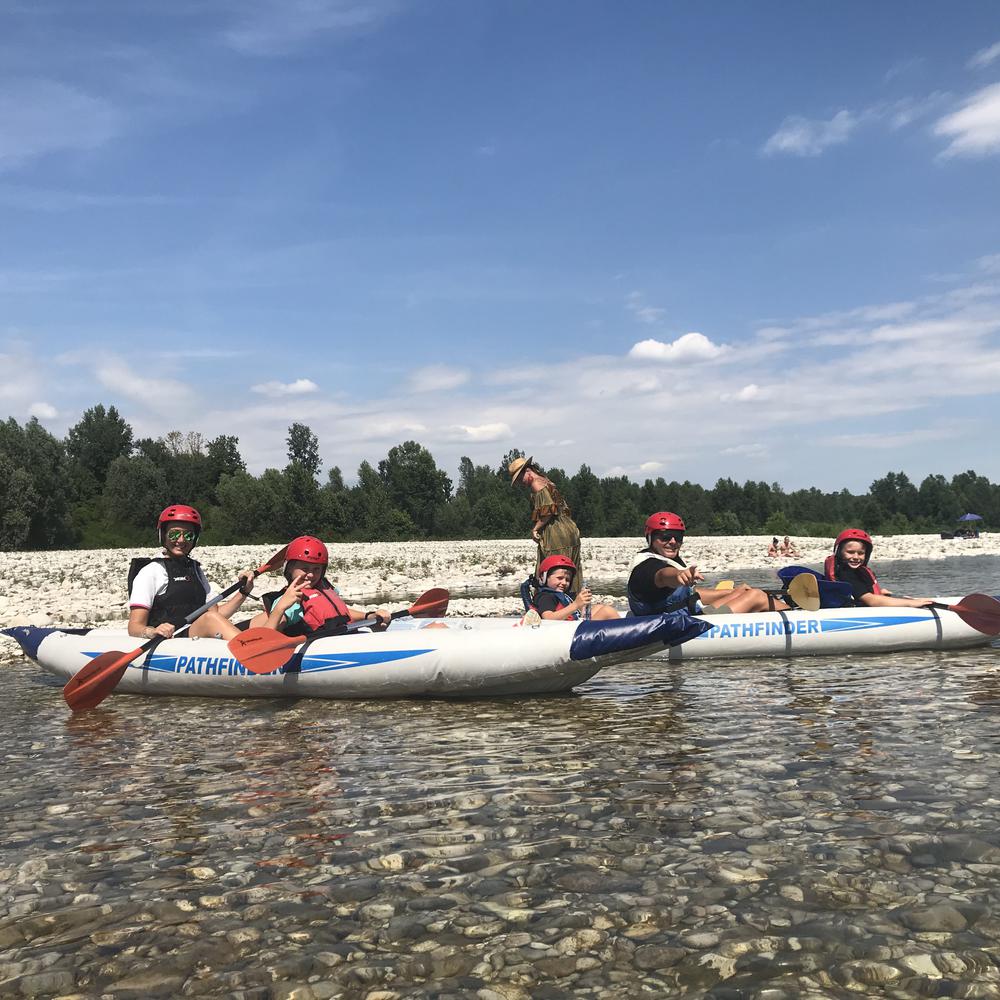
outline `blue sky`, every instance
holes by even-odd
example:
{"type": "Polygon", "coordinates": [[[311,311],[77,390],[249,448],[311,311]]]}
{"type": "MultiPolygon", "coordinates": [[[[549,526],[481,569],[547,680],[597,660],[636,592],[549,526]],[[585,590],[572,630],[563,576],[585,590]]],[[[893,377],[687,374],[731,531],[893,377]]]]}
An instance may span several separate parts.
{"type": "Polygon", "coordinates": [[[318,434],[325,466],[340,465],[347,477],[406,438],[419,440],[451,474],[462,454],[492,464],[516,445],[546,466],[711,483],[723,476],[860,492],[890,469],[914,478],[973,469],[1000,481],[1000,140],[1000,6],[909,2],[671,4],[509,0],[14,0],[0,10],[0,414],[39,419],[59,436],[94,402],[115,403],[142,437],[176,430],[236,434],[252,471],[284,464],[287,425],[304,421],[318,434]]]}

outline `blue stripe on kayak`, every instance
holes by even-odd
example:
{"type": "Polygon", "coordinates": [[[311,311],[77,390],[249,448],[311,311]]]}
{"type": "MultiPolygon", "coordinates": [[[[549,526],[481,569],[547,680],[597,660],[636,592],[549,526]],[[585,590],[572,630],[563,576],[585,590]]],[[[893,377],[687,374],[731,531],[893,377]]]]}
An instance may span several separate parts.
{"type": "Polygon", "coordinates": [[[864,614],[857,617],[780,619],[757,617],[753,615],[747,615],[748,620],[736,623],[723,621],[719,624],[713,624],[710,630],[697,638],[710,640],[717,639],[761,638],[790,635],[818,635],[828,633],[863,631],[917,623],[925,623],[933,619],[927,615],[880,615],[864,614]]]}
{"type": "MultiPolygon", "coordinates": [[[[205,676],[255,676],[234,658],[229,656],[183,656],[154,653],[145,669],[155,672],[205,676]]],[[[294,673],[322,673],[352,668],[382,665],[419,656],[432,651],[430,648],[413,650],[357,652],[337,654],[318,654],[305,657],[297,670],[287,672],[294,673]]],[[[274,673],[287,673],[283,668],[274,673]]]]}

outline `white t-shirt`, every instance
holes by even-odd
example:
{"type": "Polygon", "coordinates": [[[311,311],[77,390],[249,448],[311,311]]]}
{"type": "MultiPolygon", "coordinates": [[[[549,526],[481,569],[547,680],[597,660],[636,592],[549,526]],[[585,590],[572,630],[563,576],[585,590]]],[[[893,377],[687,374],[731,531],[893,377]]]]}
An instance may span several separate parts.
{"type": "MultiPolygon", "coordinates": [[[[134,578],[131,592],[129,598],[129,607],[150,609],[156,597],[161,596],[166,592],[169,581],[166,568],[159,562],[151,562],[142,568],[134,578]]],[[[195,569],[198,580],[202,583],[207,597],[210,590],[210,586],[200,565],[196,565],[195,569]]]]}

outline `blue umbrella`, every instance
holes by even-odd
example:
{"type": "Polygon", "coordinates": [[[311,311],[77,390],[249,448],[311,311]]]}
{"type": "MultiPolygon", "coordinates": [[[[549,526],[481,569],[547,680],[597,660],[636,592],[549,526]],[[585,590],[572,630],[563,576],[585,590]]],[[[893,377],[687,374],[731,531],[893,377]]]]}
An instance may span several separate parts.
{"type": "Polygon", "coordinates": [[[967,513],[958,518],[958,521],[962,522],[973,521],[980,521],[984,519],[980,515],[973,513],[967,513]]]}

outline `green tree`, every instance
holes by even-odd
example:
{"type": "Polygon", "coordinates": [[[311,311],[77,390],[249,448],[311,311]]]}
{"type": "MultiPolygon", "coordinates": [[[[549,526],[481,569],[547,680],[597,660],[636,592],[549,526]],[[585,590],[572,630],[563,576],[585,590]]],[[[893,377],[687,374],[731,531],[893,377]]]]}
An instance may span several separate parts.
{"type": "Polygon", "coordinates": [[[152,529],[160,512],[169,501],[166,478],[162,469],[146,457],[129,458],[121,456],[114,460],[109,468],[102,496],[105,520],[110,525],[120,525],[138,529],[152,537],[152,529]]]}
{"type": "Polygon", "coordinates": [[[321,464],[318,439],[308,426],[295,422],[289,428],[286,440],[288,451],[289,464],[297,464],[303,467],[314,479],[318,475],[321,464]]]}
{"type": "Polygon", "coordinates": [[[425,537],[432,531],[437,511],[446,504],[451,494],[451,480],[443,471],[439,470],[430,452],[415,441],[408,441],[390,449],[386,459],[379,462],[379,473],[391,508],[404,512],[425,537]]]}
{"type": "Polygon", "coordinates": [[[111,463],[118,457],[127,456],[131,451],[133,439],[132,428],[120,415],[114,405],[106,409],[102,404],[98,404],[84,412],[81,420],[68,431],[65,444],[66,450],[81,474],[81,484],[85,490],[95,494],[102,489],[111,463]]]}

